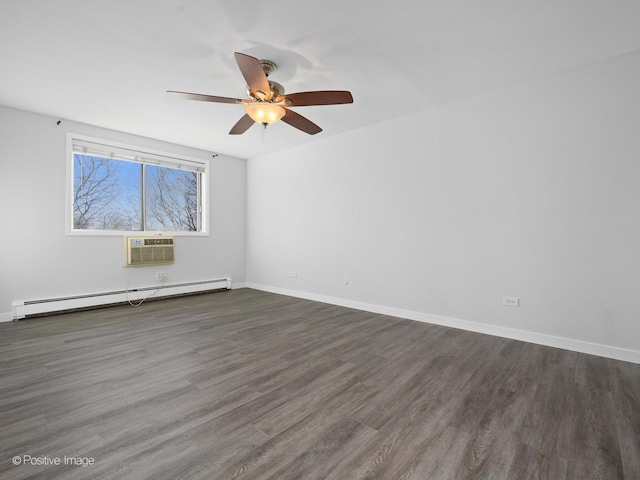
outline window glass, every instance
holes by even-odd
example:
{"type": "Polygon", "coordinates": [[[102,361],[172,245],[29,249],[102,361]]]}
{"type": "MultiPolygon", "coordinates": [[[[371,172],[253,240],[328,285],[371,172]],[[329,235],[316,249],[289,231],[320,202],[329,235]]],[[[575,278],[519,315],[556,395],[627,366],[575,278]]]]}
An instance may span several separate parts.
{"type": "Polygon", "coordinates": [[[198,231],[199,218],[198,211],[198,173],[149,165],[146,168],[146,196],[145,205],[147,230],[170,231],[198,231]]]}
{"type": "Polygon", "coordinates": [[[118,147],[72,138],[71,143],[72,150],[73,182],[72,189],[73,231],[109,231],[113,232],[152,231],[175,232],[204,232],[202,200],[203,177],[206,171],[206,163],[184,158],[175,158],[158,153],[140,152],[123,147],[118,147]]]}
{"type": "Polygon", "coordinates": [[[139,231],[143,230],[141,210],[140,211],[141,196],[142,164],[78,154],[74,154],[74,213],[73,217],[74,229],[139,231]]]}

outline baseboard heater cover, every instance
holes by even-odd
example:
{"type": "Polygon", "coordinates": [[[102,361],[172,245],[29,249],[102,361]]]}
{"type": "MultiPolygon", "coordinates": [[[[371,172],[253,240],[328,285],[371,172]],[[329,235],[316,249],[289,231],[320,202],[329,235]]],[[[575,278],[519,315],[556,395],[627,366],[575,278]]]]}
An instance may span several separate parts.
{"type": "Polygon", "coordinates": [[[72,310],[103,306],[131,301],[136,302],[148,297],[158,298],[224,289],[231,289],[231,278],[216,279],[181,283],[167,285],[147,287],[140,287],[129,290],[123,290],[54,298],[18,301],[13,302],[13,319],[18,320],[30,316],[72,310]]]}

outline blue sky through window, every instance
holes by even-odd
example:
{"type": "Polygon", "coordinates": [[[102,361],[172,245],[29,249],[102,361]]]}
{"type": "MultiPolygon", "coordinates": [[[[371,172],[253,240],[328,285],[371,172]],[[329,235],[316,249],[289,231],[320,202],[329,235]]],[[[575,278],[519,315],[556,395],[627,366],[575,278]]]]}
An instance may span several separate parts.
{"type": "Polygon", "coordinates": [[[196,172],[102,157],[74,154],[74,229],[143,231],[143,213],[146,221],[146,230],[159,231],[199,231],[198,191],[199,185],[198,176],[196,172]],[[144,190],[146,209],[142,213],[142,198],[144,190]],[[146,184],[142,185],[143,169],[145,170],[146,184]]]}

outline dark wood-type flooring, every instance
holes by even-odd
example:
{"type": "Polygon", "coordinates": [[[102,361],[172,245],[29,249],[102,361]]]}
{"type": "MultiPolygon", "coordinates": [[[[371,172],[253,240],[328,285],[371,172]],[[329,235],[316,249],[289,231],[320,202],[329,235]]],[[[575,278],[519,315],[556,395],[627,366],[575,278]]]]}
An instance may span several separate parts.
{"type": "Polygon", "coordinates": [[[640,365],[246,289],[150,302],[136,308],[124,306],[0,324],[0,479],[279,479],[387,479],[391,480],[472,479],[628,479],[640,480],[640,365]],[[38,458],[93,457],[92,467],[12,465],[13,456],[38,458]]]}

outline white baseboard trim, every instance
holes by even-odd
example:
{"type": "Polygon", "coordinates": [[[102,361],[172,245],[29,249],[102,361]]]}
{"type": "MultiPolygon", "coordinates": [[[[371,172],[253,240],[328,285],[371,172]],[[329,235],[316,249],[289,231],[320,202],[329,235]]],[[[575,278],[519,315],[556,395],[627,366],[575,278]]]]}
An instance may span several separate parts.
{"type": "Polygon", "coordinates": [[[475,322],[471,321],[378,305],[311,293],[274,287],[246,282],[245,287],[253,289],[326,303],[370,312],[434,324],[521,341],[619,360],[633,363],[640,364],[640,351],[638,351],[551,335],[475,322]]]}
{"type": "Polygon", "coordinates": [[[0,313],[0,322],[6,322],[13,321],[13,313],[11,312],[6,312],[4,313],[0,313]]]}
{"type": "Polygon", "coordinates": [[[241,282],[239,283],[233,283],[230,288],[233,290],[234,289],[248,288],[246,282],[241,282]]]}

